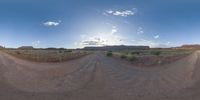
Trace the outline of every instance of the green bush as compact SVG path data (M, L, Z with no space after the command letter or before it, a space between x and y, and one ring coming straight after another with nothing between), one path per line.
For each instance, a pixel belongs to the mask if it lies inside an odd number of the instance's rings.
M59 50L59 53L62 53L62 50Z
M113 55L114 54L110 51L109 50L106 54L106 56L110 56L109 57Z
M67 53L68 52L72 52L72 50L66 50L63 52Z
M16 52L18 55L21 54L19 51L16 51Z
M131 56L127 58L129 59L127 60L132 61L136 61L138 59L134 56Z
M128 57L125 55L121 55L120 58L125 59Z
M133 55L136 55L134 54L138 55L141 53L137 51L134 51L130 53Z
M112 50L107 51L110 52L112 52Z
M152 56L153 55L160 56L161 55L161 51L151 51Z

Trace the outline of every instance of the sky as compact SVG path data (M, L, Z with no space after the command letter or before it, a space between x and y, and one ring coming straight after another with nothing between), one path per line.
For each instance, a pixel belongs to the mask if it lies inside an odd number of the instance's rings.
M118 45L147 45L151 47L170 47L179 46L185 44L200 44L200 27L199 29L200 23L200 1L198 0L0 0L0 45L8 47L33 46L39 48L55 47L62 48L81 48L87 46L95 46Z

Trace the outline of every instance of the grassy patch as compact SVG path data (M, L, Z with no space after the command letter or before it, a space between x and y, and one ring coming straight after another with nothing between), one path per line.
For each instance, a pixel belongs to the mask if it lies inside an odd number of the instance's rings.
M132 51L131 54L134 55L139 55L141 53L138 51Z
M70 51L63 49L64 50L58 49L50 49L52 50L47 49L43 49L29 50L22 50L14 49L12 50L4 50L4 52L5 52L16 57L27 60L38 62L61 62L70 60L82 57L91 53L84 51L70 50Z
M127 57L127 55L123 54L119 57L122 59L126 59Z
M144 66L142 65L147 66L148 66L160 64L167 64L173 62L182 58L194 52L194 50L183 50L177 49L165 48L161 49L155 48L150 48L152 49L144 50L125 50L112 52L114 57L121 58L123 60L124 60L131 61L129 62L136 64L134 65Z
M106 56L109 56L107 57L113 56L113 55L112 51L108 51L107 53L106 51Z
M150 53L153 55L160 56L162 52L160 51L151 51Z
M132 62L132 61L136 61L137 59L138 58L134 56L130 56L129 55L128 60Z

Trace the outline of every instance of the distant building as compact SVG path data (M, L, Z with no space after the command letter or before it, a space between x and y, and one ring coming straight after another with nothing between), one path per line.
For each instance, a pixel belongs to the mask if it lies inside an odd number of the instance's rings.
M17 49L24 49L22 50L26 49L24 50L30 50L35 48L32 46L22 46Z
M106 51L110 50L114 51L123 50L135 50L133 49L139 50L148 49L151 47L147 46L130 46L121 45L117 46L110 46L96 47L86 47L82 49L87 50L95 50Z

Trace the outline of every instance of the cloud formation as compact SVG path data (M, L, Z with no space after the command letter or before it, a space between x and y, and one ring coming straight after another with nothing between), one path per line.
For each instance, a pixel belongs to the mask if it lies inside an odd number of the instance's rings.
M154 38L157 39L161 37L159 35L155 35Z
M137 34L139 35L144 33L142 26L141 28L140 26L137 30Z
M32 45L37 47L37 45L38 47L41 42L39 40L37 41L32 42Z
M84 46L85 45L102 45L97 41L86 41L88 40L82 42Z
M112 26L112 29L110 34L112 34L112 35L118 32L118 28L117 30L116 26Z
M115 10L117 11L112 10L108 10L107 9L106 14L117 16L120 16L125 17L134 15L136 12L136 8L134 8L130 10Z
M123 42L124 38L123 37L117 34L118 30L116 26L112 26L112 29L110 29L110 32L100 33L96 33L88 35L87 33L87 35L85 34L80 35L80 36L82 39L79 44L75 43L77 44L75 45L80 45L81 47L86 46L99 46L112 45L116 45L123 44L124 40Z
M93 37L89 40L83 40L81 44L83 45L90 46L100 46L104 45L104 41L102 40L100 40L102 39L97 37Z
M52 26L56 26L61 25L59 24L63 21L60 20L59 21L55 22L57 21L48 21L43 23L44 26L48 26L48 27Z
M154 48L155 47L161 47L165 48L170 46L171 44L171 42L160 42L156 41L158 42L152 40L142 39L138 39L130 41L132 42L131 45L144 45L149 46Z

